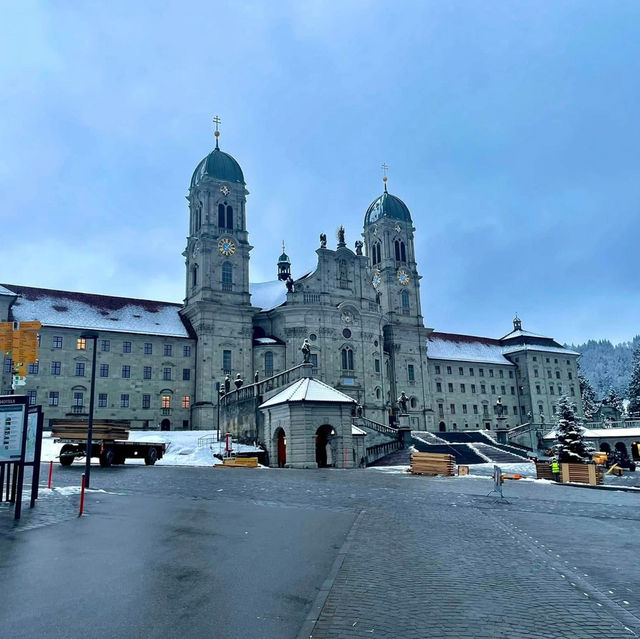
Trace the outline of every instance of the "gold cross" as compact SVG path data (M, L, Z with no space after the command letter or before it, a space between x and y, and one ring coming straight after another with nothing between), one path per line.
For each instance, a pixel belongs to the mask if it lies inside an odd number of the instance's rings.
M216 132L218 132L218 126L221 122L221 119L217 115L213 118L213 122L215 123L216 128Z
M387 163L383 163L381 166L381 167L383 171L383 176L385 179L387 175L388 165L385 164Z

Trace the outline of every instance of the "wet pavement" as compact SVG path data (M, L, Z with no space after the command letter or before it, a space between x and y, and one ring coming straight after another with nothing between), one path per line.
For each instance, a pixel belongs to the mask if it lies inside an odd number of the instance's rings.
M87 496L86 517L76 518L81 467L55 467L53 491L44 491L34 510L25 509L22 522L14 524L5 506L0 507L0 616L6 636L21 637L365 637L627 637L640 635L640 496L632 493L563 487L543 482L507 482L504 499L486 495L493 488L489 479L416 477L386 469L309 471L126 466L92 470L92 492Z

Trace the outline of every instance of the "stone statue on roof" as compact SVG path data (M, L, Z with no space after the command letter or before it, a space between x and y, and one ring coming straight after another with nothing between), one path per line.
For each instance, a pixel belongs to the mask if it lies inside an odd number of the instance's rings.
M287 287L287 292L290 293L294 292L295 287L294 286L294 281L291 276L290 274L285 281L286 289Z
M342 225L338 228L337 233L338 247L344 246L346 245L345 238L345 230L343 226Z
M303 355L303 363L310 363L311 350L309 340L305 338L301 347L301 351Z
M325 233L321 233L320 236L320 248L326 248L327 238Z
M355 250L357 255L361 255L364 253L362 252L363 246L363 242L359 240L358 239L355 243Z

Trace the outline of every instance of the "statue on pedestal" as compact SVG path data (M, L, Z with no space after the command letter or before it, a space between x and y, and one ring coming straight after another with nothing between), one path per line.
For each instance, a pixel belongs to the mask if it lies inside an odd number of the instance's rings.
M326 249L327 239L326 235L325 233L321 233L320 236L320 248L324 249L325 247Z
M398 406L399 406L400 414L408 414L408 409L409 399L403 390L397 400Z
M303 363L310 363L311 351L310 344L307 338L305 338L301 347L301 351L303 355Z

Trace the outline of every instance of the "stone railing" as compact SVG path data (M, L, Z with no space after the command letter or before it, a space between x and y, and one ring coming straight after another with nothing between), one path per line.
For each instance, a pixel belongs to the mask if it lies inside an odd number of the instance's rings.
M399 440L382 443L372 446L366 448L367 462L369 464L395 451L403 448L403 443Z
M598 429L621 428L640 428L640 420L620 420L618 421L587 422L583 423L583 426L588 429Z
M353 419L356 426L361 426L395 438L399 437L399 433L398 429L379 423L364 417L357 417Z

